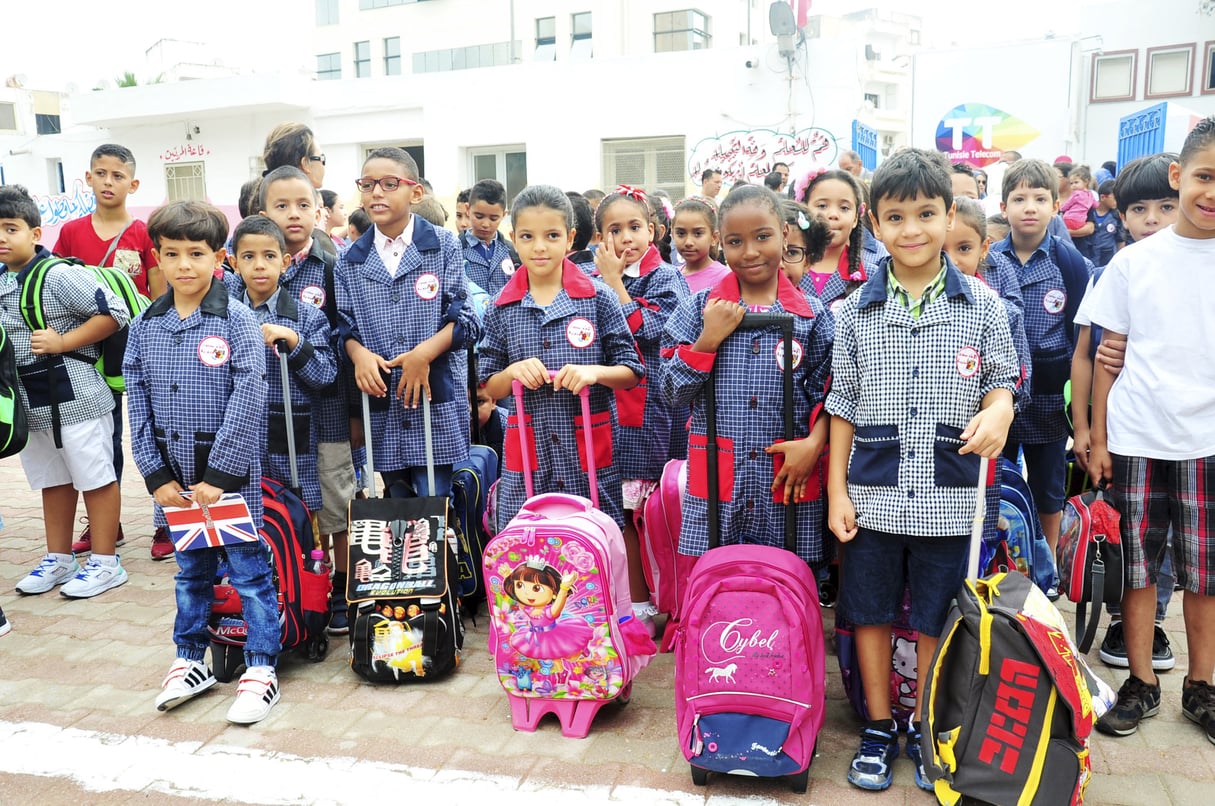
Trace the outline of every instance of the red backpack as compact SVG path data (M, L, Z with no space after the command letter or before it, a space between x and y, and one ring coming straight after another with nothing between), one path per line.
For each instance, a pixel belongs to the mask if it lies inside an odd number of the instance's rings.
M1060 592L1076 605L1076 632L1078 649L1083 653L1091 649L1100 615L1101 603L1120 605L1124 586L1124 568L1120 529L1120 515L1105 498L1103 491L1095 490L1068 499L1063 510L1059 542L1057 548L1057 565ZM1089 604L1087 615L1084 605Z

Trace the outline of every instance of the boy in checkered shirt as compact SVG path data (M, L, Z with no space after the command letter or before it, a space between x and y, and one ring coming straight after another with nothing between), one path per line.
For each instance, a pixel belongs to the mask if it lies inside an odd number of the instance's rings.
M1013 417L1013 394L1020 372L1003 302L981 280L963 275L941 251L954 217L949 165L939 153L910 149L891 157L873 174L871 219L876 233L890 253L838 310L832 367L833 381L824 407L832 415L828 487L829 527L843 544L839 607L856 625L855 640L863 685L872 720L862 730L861 745L849 769L848 782L866 790L889 788L899 740L890 707L891 625L907 584L911 593L911 626L918 631L917 670L928 670L953 596L964 580L980 457L998 458ZM918 787L931 789L920 758L920 687L906 742Z

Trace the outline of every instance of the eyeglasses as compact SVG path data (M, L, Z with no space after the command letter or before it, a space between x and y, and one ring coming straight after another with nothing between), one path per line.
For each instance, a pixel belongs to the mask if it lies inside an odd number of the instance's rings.
M378 183L385 192L392 192L397 190L402 184L410 186L414 186L419 183L409 178L391 176L386 176L379 178L364 177L354 181L359 191L366 193L372 192Z
M310 161L322 163L323 166L326 165L326 154L320 154L318 155L310 155L306 158Z
M804 262L806 258L806 249L794 246L789 246L785 248L784 259L785 262L793 264L799 264Z

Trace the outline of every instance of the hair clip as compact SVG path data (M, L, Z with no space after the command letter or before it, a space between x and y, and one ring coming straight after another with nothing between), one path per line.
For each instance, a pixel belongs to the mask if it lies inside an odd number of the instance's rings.
M799 228L803 231L809 229L810 223L804 212L799 210L797 216L797 223Z
M628 185L622 184L617 186L614 192L616 194L628 197L647 205L649 204L647 195L644 190Z

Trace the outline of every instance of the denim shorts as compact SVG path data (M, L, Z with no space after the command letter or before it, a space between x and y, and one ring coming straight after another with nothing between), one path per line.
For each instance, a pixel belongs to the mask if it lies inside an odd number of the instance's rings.
M1018 447L1024 455L1027 472L1026 479L1038 512L1049 515L1061 513L1066 498L1067 450L1067 439L1062 439L1045 443L1008 443L1003 454L1016 464L1018 460Z
M873 626L893 623L903 600L905 586L909 585L911 594L910 627L928 636L941 636L952 601L964 582L969 546L969 536L917 537L891 534L860 528L855 539L841 545L839 610L857 626Z

